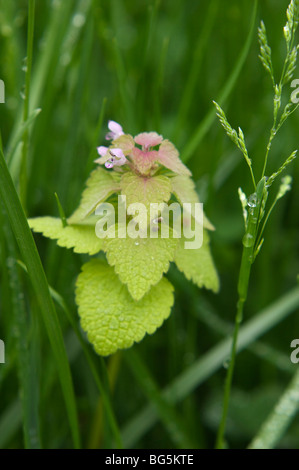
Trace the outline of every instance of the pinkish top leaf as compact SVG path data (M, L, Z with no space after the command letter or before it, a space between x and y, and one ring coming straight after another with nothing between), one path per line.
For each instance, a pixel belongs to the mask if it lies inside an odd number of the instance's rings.
M163 137L155 132L148 132L150 133L143 132L145 133L141 133L134 137L134 140L137 144L142 146L143 150L147 150L151 147L154 147L161 144L163 140Z
M179 153L173 144L168 140L163 140L160 146L158 153L159 153L159 157L158 161L167 168L174 172L182 175L186 175L191 176L191 172L182 162L179 157Z

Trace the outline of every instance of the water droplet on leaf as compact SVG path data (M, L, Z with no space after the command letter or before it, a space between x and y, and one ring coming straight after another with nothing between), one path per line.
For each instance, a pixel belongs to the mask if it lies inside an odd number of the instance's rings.
M257 199L256 194L253 194L249 196L248 202L248 206L251 208L255 208L257 204Z
M228 358L226 359L225 359L223 363L223 367L226 369L228 369L230 364L230 359Z
M246 233L243 238L242 242L243 242L244 247L249 247L253 246L254 241L254 237L251 235L252 234Z

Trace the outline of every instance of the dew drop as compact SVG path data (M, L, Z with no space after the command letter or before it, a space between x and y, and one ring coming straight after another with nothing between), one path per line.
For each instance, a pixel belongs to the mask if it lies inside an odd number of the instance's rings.
M257 203L257 199L256 194L252 194L252 196L251 194L248 200L248 206L251 208L255 208Z
M25 57L22 62L22 71L24 71L26 73L28 69L27 64L27 57Z
M83 14L79 13L78 13L76 14L75 14L72 21L74 26L78 28L82 27L84 24L86 20L86 18Z
M225 359L223 363L223 367L226 369L228 369L230 364L230 359L228 358L226 359Z
M161 215L160 217L154 218L152 221L153 224L158 224L163 221L163 217Z
M245 248L246 247L252 247L254 242L254 238L251 234L247 233L248 234L245 234L242 241Z
M137 247L139 244L139 242L136 241L135 244Z
M111 161L107 161L105 164L105 167L109 169L112 168L113 168L113 163Z

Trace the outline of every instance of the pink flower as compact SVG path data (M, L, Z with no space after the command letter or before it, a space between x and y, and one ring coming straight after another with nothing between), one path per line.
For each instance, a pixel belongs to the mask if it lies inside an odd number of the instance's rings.
M174 173L182 175L190 176L191 172L182 162L179 157L179 153L175 147L171 142L155 132L143 132L134 137L128 134L124 134L121 126L117 123L110 120L108 126L111 132L105 137L113 140L111 147L100 146L96 149L101 157L94 161L97 163L103 164L108 168L128 164L131 170L143 176L149 176L154 174L161 165Z
M104 156L105 156L108 150L108 147L103 146L99 146L98 148L97 146L97 151L99 155Z
M114 140L124 134L123 130L121 125L116 122L112 120L109 120L108 123L108 127L110 131L105 135L106 140Z
M101 157L94 161L97 163L106 165L104 166L109 169L114 167L115 166L121 166L127 163L127 160L123 152L120 148L116 148L110 149L107 147L101 146L96 149L101 156Z

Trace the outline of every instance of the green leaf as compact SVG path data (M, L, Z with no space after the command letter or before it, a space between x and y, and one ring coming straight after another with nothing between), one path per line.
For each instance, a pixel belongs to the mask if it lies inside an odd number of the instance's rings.
M188 280L192 280L198 287L205 287L214 291L214 292L218 292L219 288L219 280L210 251L209 242L209 238L207 233L204 229L203 236L203 245L198 249L188 249L184 248L185 237L181 239L175 257L175 262L179 270L183 272Z
M171 178L171 190L172 192L181 204L188 203L200 203L199 198L195 188L195 185L192 179L185 175L179 175ZM203 224L204 228L211 230L215 230L215 228L203 213Z
M152 286L159 282L164 272L168 272L169 262L174 260L175 253L178 243L178 238L132 238L128 236L125 238L110 238L106 237L104 240L104 250L106 253L108 263L115 268L115 272L118 274L121 281L126 284L130 293L135 300L140 300Z
M59 218L49 217L40 217L27 220L29 225L35 232L39 232L48 238L57 240L57 245L68 248L73 248L74 252L79 253L87 253L92 255L98 252L102 249L102 240L97 237L95 233L95 227L86 225L69 225L64 228L62 222Z
M128 172L123 174L120 182L121 190L121 194L126 196L127 200L127 205L138 202L144 204L147 209L149 209L151 203L161 203L169 201L171 194L171 184L169 179L165 176L161 175L149 177L144 177Z
M92 213L100 203L104 201L112 194L120 189L118 182L117 182L115 173L110 172L98 166L90 175L86 183L87 187L83 192L79 206L68 220L69 224L74 224L80 221Z
M176 196L180 203L188 202L193 203L199 202L198 194L195 189L195 185L192 179L185 175L177 175L171 178L171 187L172 193Z
M133 343L141 341L146 333L153 334L169 315L173 304L173 287L166 279L162 279L143 299L138 302L134 301L123 284L119 280L113 269L103 261L94 259L82 266L82 271L77 280L76 289L76 301L79 307L79 314L81 318L81 326L87 332L88 338L98 354L106 356L115 352L119 349L123 349L131 347Z

